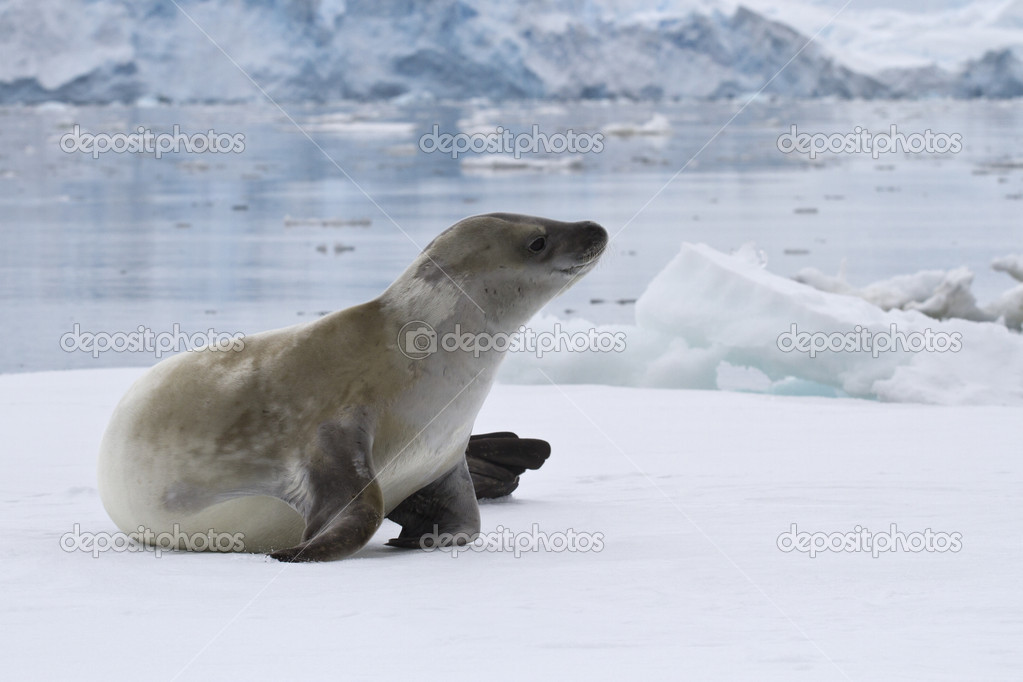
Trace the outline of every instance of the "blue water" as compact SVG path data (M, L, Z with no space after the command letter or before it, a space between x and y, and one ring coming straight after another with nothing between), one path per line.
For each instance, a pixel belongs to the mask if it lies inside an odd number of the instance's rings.
M844 261L849 279L857 285L922 269L968 266L977 274L974 289L982 303L1013 285L1009 277L988 270L991 258L1023 251L1023 102L796 103L764 100L745 109L715 138L742 103L516 105L489 108L479 104L288 106L287 114L271 106L0 108L0 326L0 372L154 364L154 354L64 352L59 339L73 329L113 332L149 329L248 333L301 322L376 296L439 231L466 215L496 211L528 213L566 220L595 219L617 235L602 266L547 308L550 313L602 322L631 320L635 298L685 241L705 242L724 251L755 240L768 256L768 270L787 276L809 265L834 274ZM435 126L454 134L470 123L526 131L535 123L543 131L599 132L611 122L642 124L657 112L669 119L671 135L606 136L602 153L574 154L575 167L558 166L567 157L550 157L549 169L478 170L442 154L420 152L416 141ZM808 132L849 133L854 127L959 133L964 149L955 155L830 155L815 162L778 152L775 140L794 123ZM237 154L101 155L62 152L58 141L75 123L90 132L126 133L142 125L154 131L244 133L245 151ZM349 114L365 121L408 122L404 131L330 130L312 125L333 114ZM311 129L308 139L288 117Z

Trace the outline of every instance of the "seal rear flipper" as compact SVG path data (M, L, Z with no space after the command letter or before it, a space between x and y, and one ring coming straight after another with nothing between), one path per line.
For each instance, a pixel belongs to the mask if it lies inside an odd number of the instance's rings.
M390 539L386 545L410 549L456 544L461 545L473 541L480 531L480 516L472 481L465 459L438 479L405 499L386 517L402 526L399 537Z
M471 436L466 451L466 459L477 499L491 499L506 496L518 487L520 475L527 469L539 469L550 455L551 449L548 442L537 439L523 439L511 432L500 432Z
M313 461L305 466L303 482L291 496L307 522L302 543L293 547L273 552L270 556L281 561L323 561L339 559L351 555L365 545L382 523L384 506L382 493L371 466L372 436L365 412L348 413L339 420L320 425L317 436L318 451Z

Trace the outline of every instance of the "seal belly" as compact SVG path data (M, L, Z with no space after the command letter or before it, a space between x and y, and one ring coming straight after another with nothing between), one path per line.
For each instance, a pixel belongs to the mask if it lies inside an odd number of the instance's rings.
M177 534L180 540L176 549L189 550L239 551L267 553L293 546L301 542L306 524L302 516L287 503L277 498L265 495L247 495L226 500L208 507L198 513L182 517L175 516L162 519L157 532ZM216 546L202 547L200 538L206 536Z

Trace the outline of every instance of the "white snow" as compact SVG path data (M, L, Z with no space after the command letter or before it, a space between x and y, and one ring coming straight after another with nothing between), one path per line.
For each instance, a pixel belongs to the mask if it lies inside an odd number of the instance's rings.
M257 555L114 553L62 552L60 538L78 524L82 532L114 532L96 493L95 470L99 438L116 401L142 369L0 375L5 441L2 476L4 557L1 580L5 632L0 644L6 678L23 680L191 679L387 679L413 674L419 679L522 679L528 677L594 679L920 680L1013 679L1022 665L1021 500L1019 407L942 407L715 392L574 386L497 386L479 416L477 431L509 429L550 440L554 454L541 471L527 473L512 499L482 506L483 530L603 533L601 552L467 552L457 556L392 550L381 545L397 531L390 522L357 557L338 563L286 566ZM778 537L796 523L800 532L888 531L962 534L960 551L808 554L778 550Z

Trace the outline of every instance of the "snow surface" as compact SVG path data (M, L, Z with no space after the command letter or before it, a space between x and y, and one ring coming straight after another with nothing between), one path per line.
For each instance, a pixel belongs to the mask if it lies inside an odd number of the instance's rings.
M584 553L408 553L381 546L397 529L388 522L365 550L346 562L286 566L255 555L116 553L64 553L58 541L78 523L85 532L113 532L95 489L96 454L102 431L116 401L143 369L57 372L0 376L6 454L2 471L4 559L0 564L5 632L0 644L6 678L22 680L199 679L480 679L569 678L578 679L935 680L1015 680L1023 663L1021 497L1019 407L943 407L716 392L573 386L497 386L480 414L476 430L510 429L551 441L554 454L541 471L527 473L512 499L482 506L483 529L603 532L603 551ZM826 553L815 557L778 551L777 538L795 523L802 532L851 532L854 527L962 533L959 552Z

